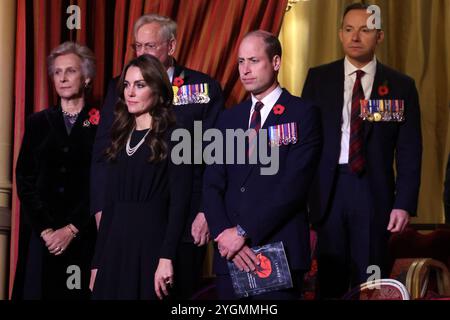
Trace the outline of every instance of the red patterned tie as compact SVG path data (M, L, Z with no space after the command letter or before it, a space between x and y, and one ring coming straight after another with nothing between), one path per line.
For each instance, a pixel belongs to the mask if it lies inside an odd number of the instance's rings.
M351 171L357 174L361 174L364 170L365 164L365 160L363 152L363 134L362 125L363 121L360 115L360 100L364 100L364 92L361 83L361 79L364 75L364 71L360 70L356 70L356 79L354 84L352 96L351 113L350 133L349 152L349 164Z
M256 136L261 127L261 116L260 111L264 105L261 101L257 101L254 107L254 110L251 117L249 129L254 129L255 131L250 133L249 138L249 143L248 156L250 157L254 150L257 142Z

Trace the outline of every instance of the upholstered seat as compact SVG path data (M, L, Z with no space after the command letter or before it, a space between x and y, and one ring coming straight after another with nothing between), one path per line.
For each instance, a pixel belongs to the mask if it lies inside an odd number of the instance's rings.
M436 296L450 296L450 283L448 270L450 266L450 229L445 226L441 226L431 232L419 232L410 227L401 233L395 234L390 238L389 248L390 262L392 267L390 277L403 283L409 291L412 299L425 299Z
M377 279L379 280L369 281L349 291L343 298L345 300L409 300L410 296L405 286L400 282L396 280L392 279Z
M426 233L419 232L410 227L404 230L403 232L392 235L389 244L389 248L390 266L393 266L396 259L403 258L431 258L439 261L446 265L448 269L450 266L450 229L443 226L433 231Z

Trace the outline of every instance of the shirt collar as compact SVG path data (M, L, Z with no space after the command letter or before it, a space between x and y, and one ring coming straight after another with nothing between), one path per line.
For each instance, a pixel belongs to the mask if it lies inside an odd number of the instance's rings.
M167 71L168 76L171 83L173 83L173 78L175 70L176 69L172 66L168 68Z
M346 76L349 76L356 72L357 70L361 70L365 72L365 74L375 76L377 60L375 54L373 58L368 64L367 63L364 67L360 68L355 67L349 60L347 56L345 57L344 62L344 71Z
M267 106L273 107L281 95L282 94L282 90L279 84L274 90L264 97L261 101L264 105L263 109L264 108ZM253 94L251 94L252 104L252 111L254 107L254 106L258 100Z

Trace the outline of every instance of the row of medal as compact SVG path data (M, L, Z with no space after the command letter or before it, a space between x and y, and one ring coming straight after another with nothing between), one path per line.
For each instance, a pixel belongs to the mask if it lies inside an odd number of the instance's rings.
M199 83L197 84L188 84L184 85L179 88L175 86L173 87L174 93L174 98L173 105L200 104L204 104L210 102L208 83Z
M287 145L291 143L294 144L298 141L298 130L296 121L295 122L287 123L272 126L268 128L269 140L269 146L275 146Z
M360 100L360 117L364 120L379 122L379 121L398 122L404 121L404 100L391 99L389 100Z

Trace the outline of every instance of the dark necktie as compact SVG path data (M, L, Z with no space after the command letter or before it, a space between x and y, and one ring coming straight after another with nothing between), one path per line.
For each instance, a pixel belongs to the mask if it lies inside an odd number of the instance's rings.
M356 70L356 79L354 84L352 96L351 113L350 131L349 152L349 161L348 161L351 171L357 174L361 174L364 170L365 166L365 160L363 152L363 134L362 125L363 121L360 115L360 100L364 100L364 92L361 83L361 79L364 75L364 71L360 70Z
M261 116L260 111L264 105L261 101L257 101L254 107L254 112L253 112L251 117L250 124L249 128L254 129L257 133L261 127Z
M254 107L254 110L251 117L249 129L254 129L255 131L250 133L249 138L249 146L248 153L249 159L252 154L256 146L257 141L256 136L257 138L257 134L261 127L261 116L260 111L264 105L261 101L257 101Z

